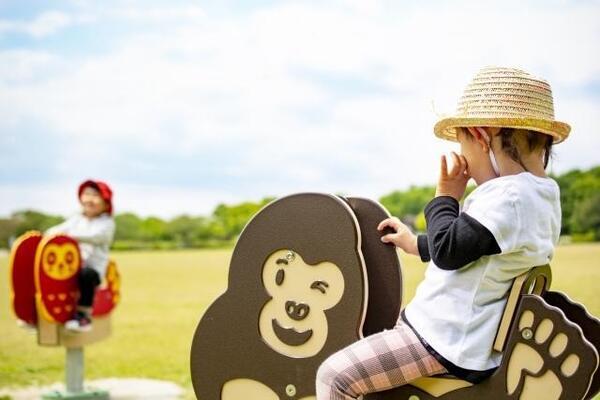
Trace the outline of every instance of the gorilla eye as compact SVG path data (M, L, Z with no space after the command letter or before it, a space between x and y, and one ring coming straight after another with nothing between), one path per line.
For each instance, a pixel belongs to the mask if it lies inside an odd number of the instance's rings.
M326 293L326 288L330 287L329 286L327 282L318 280L312 283L310 287L312 288L310 289L316 289L320 291L324 294Z
M282 285L282 282L283 284L285 274L283 269L281 269L277 271L275 281L278 286Z

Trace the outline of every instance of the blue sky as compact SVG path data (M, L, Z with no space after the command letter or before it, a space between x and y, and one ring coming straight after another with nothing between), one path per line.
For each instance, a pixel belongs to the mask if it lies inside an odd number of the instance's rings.
M487 65L519 66L550 81L554 92L556 117L573 125L572 137L556 148L551 170L557 174L574 168L587 168L599 164L600 128L600 1L438 1L418 2L335 0L327 2L309 1L4 1L0 2L0 216L28 207L65 215L78 210L74 192L78 182L90 177L108 181L114 187L116 210L168 217L183 213L208 214L219 202L236 202L303 191L335 192L377 198L393 190L406 188L412 184L433 184L437 178L439 156L457 148L432 136L432 127L440 115L452 113L462 90L476 70Z

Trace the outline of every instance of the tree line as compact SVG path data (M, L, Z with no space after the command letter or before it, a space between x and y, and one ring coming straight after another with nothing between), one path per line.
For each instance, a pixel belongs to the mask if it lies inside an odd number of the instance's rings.
M231 205L219 204L209 216L197 216L183 215L167 220L152 216L143 218L133 213L120 213L115 216L116 230L113 249L161 249L215 247L229 246L233 244L245 225L253 215L275 198L266 197L256 202L245 202ZM561 193L562 219L562 234L570 236L574 241L600 241L600 165L585 171L573 170L559 176L549 175L558 182ZM426 227L423 210L435 193L435 185L428 186L412 186L406 190L391 192L378 199L392 214L397 216L416 231L425 231ZM12 240L28 230L44 230L65 220L62 216L45 214L34 210L22 210L0 219L0 247L8 248ZM466 195L476 187L471 185L467 188Z

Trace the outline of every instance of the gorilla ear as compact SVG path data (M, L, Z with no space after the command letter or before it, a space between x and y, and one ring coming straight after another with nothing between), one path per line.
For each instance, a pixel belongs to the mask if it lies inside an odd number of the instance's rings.
M342 198L350 205L360 225L361 235L361 248L364 259L368 277L368 306L363 328L363 335L367 336L384 330L393 328L400 312L402 299L402 273L400 261L393 245L383 243L380 238L389 232L389 228L381 232L376 229L380 222L392 215L379 203L369 199L357 197Z

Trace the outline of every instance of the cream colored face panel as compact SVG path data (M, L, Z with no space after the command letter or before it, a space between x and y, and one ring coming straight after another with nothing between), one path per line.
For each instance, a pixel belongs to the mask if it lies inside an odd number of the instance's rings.
M249 379L242 378L229 381L224 384L221 394L221 400L280 400L276 393L263 383ZM310 396L299 399L300 400L316 400L316 396Z
M274 350L281 354L295 358L302 358L314 356L324 347L328 334L328 322L324 311L336 306L343 296L345 286L343 274L337 265L327 261L314 265L306 264L300 254L283 248L271 254L263 265L262 280L264 287L271 298L262 309L259 316L259 329L262 339Z
M275 392L261 382L249 379L235 379L224 383L221 395L221 400L238 400L242 399L247 400L279 400L279 398Z
M56 280L64 280L72 277L77 271L79 263L79 252L75 245L71 243L67 243L60 245L51 243L44 248L41 260L42 267L45 274Z

